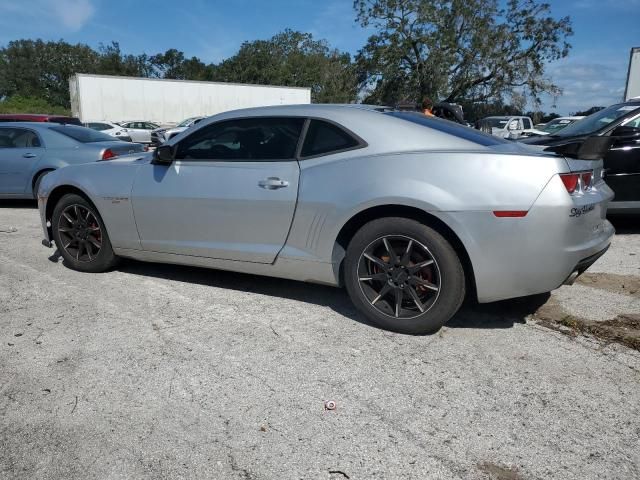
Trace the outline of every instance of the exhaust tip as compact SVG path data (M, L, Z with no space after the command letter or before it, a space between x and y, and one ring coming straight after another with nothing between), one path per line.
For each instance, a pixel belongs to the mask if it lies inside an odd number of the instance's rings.
M579 276L579 272L577 271L575 271L571 273L563 283L563 285L573 285L573 284L578 276Z

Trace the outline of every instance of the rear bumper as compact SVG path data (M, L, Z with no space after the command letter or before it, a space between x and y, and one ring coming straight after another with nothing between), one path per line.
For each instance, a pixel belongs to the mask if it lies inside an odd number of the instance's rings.
M490 212L452 212L444 219L458 234L468 252L474 272L478 302L489 302L537 294L554 290L569 280L574 272L581 273L605 253L615 232L610 222L606 220L607 205L613 196L611 189L603 182L596 189L578 198L569 196L557 176L543 191L523 218L497 218Z
M611 245L607 245L603 250L580 261L574 268L572 273L567 278L563 283L563 285L572 285L577 278L583 273L592 265L602 256L606 253L610 246Z

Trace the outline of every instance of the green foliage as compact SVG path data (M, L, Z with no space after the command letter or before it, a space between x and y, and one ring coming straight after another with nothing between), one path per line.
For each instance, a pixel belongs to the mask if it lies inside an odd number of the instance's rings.
M399 99L430 97L437 100L479 102L502 102L509 98L518 105L523 103L521 98L511 99L514 91L537 102L541 92L557 94L559 89L544 76L544 63L567 56L570 46L565 39L572 34L569 17L556 20L550 16L550 5L536 0L369 0L355 0L354 5L360 25L377 30L357 56L362 84L368 91L367 102L392 104Z
M306 87L310 87L312 92L312 101L320 103L346 103L354 101L357 95L357 81L354 68L349 54L330 48L325 40L314 40L311 34L294 31L287 29L269 39L243 43L238 53L220 64L214 71L214 79L220 81Z
M69 116L71 114L70 110L64 107L52 105L45 100L41 98L14 96L1 101L0 102L0 113L25 113L48 114L52 114Z
M206 64L196 57L187 58L183 52L173 49L152 56L123 54L117 42L99 46L96 51L83 44L73 45L63 41L51 42L24 39L11 42L0 50L0 99L18 96L42 99L47 104L68 109L70 105L68 80L74 74L79 73L207 81L219 81L311 87L313 100L319 102L348 102L356 100L357 83L353 66L349 55L330 48L326 42L314 40L311 34L286 30L270 39L244 43L237 54L218 65Z
M54 42L44 42L40 40L17 40L9 43L7 47L0 50L0 98L16 96L33 97L41 98L52 105L70 108L68 80L74 73L93 73L98 69L99 54L86 45L72 45L62 41Z
M572 34L570 18L554 19L550 14L550 6L537 0L354 0L356 16L361 25L375 31L353 61L349 54L332 48L325 40L315 40L311 34L286 29L269 39L243 43L236 54L217 65L208 64L175 49L149 56L124 54L116 41L95 50L86 45L23 39L10 42L0 49L0 99L19 97L38 98L50 105L70 108L68 80L73 74L80 73L311 87L313 102L347 103L364 98L365 102L393 105L400 102L419 103L424 97L463 104L472 117L479 116L488 108L502 111L523 110L529 99L537 103L542 92L557 94L559 89L545 77L545 63L567 56L570 46L565 39Z

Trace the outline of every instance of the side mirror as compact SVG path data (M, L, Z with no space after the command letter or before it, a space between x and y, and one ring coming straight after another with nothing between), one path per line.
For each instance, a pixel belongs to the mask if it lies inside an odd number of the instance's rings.
M175 160L174 150L173 146L167 145L161 145L154 151L153 158L153 163L163 165L169 165Z
M610 136L616 137L635 138L640 138L640 128L631 126L619 126L611 132Z

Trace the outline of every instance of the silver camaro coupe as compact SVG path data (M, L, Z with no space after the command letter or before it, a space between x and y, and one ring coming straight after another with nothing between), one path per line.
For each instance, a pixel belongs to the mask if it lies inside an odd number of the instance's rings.
M483 134L457 124L416 114L355 105L300 105L266 107L228 112L208 118L151 153L66 167L46 175L39 188L38 201L47 247L54 242L68 267L85 272L100 272L113 267L120 258L208 267L345 287L358 310L379 327L406 333L427 333L438 329L456 313L467 294L486 302L547 292L572 281L607 250L614 231L605 214L613 193L602 179L602 160L544 152Z

